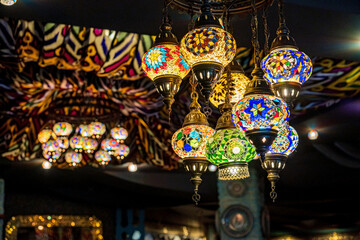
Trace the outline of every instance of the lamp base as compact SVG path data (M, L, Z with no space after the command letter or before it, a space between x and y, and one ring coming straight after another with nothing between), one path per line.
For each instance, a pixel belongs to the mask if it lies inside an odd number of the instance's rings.
M163 96L166 107L170 112L171 108L172 103L173 104L175 95L178 91L180 87L180 85L182 81L180 77L175 75L166 75L158 78L155 78L154 82L158 92Z
M289 108L293 108L293 103L294 101L298 96L301 89L301 84L296 82L292 82L288 81L290 82L279 82L272 85L275 95L281 98L288 104Z
M272 191L270 192L270 196L274 202L277 197L277 193L275 191L275 186L276 182L280 179L280 175L279 174L284 168L286 164L287 158L288 156L284 154L277 154L269 153L265 155L265 159L263 160L261 164L263 169L268 173L267 177L271 184L271 187Z
M201 62L191 67L193 71L196 80L200 83L201 87L201 92L204 97L206 102L208 101L212 90L212 85L216 83L220 78L223 70L223 66L221 64L214 62Z
M250 175L247 162L243 162L245 163L228 163L219 165L219 172L218 179L221 180L235 180L244 179L250 177Z
M246 137L249 139L250 143L254 145L256 149L256 152L260 154L263 160L264 158L265 153L269 151L269 148L277 136L278 130L272 129L253 129L255 130L250 130L245 132Z
M191 176L190 180L194 186L194 194L192 198L196 205L197 205L200 200L200 195L198 194L198 190L199 186L202 182L201 175L206 172L208 167L209 161L204 158L187 158L183 160L183 162L185 170L191 174Z

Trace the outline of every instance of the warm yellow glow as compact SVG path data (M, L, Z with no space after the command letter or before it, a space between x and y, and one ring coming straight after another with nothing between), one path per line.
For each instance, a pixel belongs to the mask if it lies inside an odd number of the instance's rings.
M235 40L232 35L221 28L215 27L203 27L201 28L197 28L187 33L183 38L180 45L182 54L187 62L193 67L193 66L203 62L213 62L221 64L223 66L225 66L231 62L235 56L236 46Z
M230 102L232 103L236 103L242 99L244 95L246 88L247 84L251 81L250 80L244 73L237 72L233 72L232 74L231 72L231 80L229 86L229 92ZM218 82L214 85L212 94L210 97L210 102L216 107L217 107L222 104L225 103L226 91L227 79L227 75L226 73L221 76L221 77Z

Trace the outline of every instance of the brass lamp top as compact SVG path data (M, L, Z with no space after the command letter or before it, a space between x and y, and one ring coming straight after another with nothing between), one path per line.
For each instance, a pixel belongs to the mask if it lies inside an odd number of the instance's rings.
M198 96L196 92L192 92L191 95L191 96L193 100L191 104L190 105L190 112L186 115L184 120L183 127L190 125L204 125L209 126L209 124L207 118L205 114L201 112L201 107L199 103L198 102Z

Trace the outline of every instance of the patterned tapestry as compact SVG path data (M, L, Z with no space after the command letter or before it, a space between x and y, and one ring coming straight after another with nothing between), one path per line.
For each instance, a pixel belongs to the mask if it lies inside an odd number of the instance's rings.
M186 78L183 82L180 92L177 94L170 123L161 98L151 81L143 76L140 65L143 54L150 48L154 40L153 36L121 32L103 29L89 28L59 24L18 20L0 19L0 102L1 106L0 127L0 150L3 156L15 161L28 160L40 157L40 145L37 139L37 134L51 118L48 113L53 103L70 94L85 92L89 95L110 100L118 106L118 111L130 133L131 142L127 143L132 149L132 154L129 158L135 157L141 161L167 169L178 168L177 159L171 148L169 141L173 132L180 127L184 117L188 111L189 99L189 88ZM317 109L330 107L344 99L358 96L360 89L360 62L313 57L314 68L312 76L305 84L295 107L294 116L305 115ZM237 58L244 68L249 75L253 65L252 57L253 53L251 49L239 47L237 51ZM210 122L214 125L219 114L215 107Z

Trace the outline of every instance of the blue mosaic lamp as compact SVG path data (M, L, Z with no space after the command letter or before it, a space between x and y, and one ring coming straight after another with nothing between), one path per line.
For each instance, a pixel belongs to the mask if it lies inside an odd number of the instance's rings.
M285 20L283 14L283 1L279 0L279 27L277 30L277 35L272 44L270 53L262 60L261 67L265 73L264 78L272 85L275 95L284 99L289 105L293 105L293 101L298 97L302 84L311 77L312 69L312 63L310 58L304 53L298 50L295 40L290 36L290 32L285 23Z
M274 202L277 197L275 190L275 186L276 182L281 178L279 174L285 167L288 156L295 151L296 147L298 146L299 140L298 134L294 128L290 126L286 126L280 130L277 137L269 148L269 152L265 155L265 159L262 163L262 168L267 171L268 174L267 177L271 184L271 190L270 196Z

